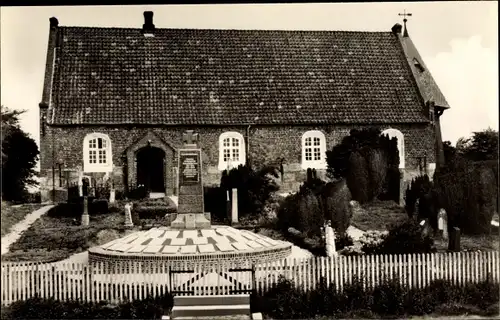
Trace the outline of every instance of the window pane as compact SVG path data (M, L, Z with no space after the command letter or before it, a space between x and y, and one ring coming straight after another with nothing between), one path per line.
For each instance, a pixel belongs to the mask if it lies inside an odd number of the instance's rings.
M230 149L224 149L223 152L223 158L224 162L228 161L230 158Z
M314 148L314 160L320 160L321 158L320 148Z
M90 151L89 154L89 163L96 163L96 151Z
M309 137L305 139L305 145L307 146L311 146L311 138Z
M99 163L106 163L106 154L105 150L99 150Z
M320 138L318 137L314 137L314 146L319 146L320 144Z
M89 148L96 148L96 139L91 139L93 140L89 140Z
M223 141L223 146L225 147L229 147L230 145L230 138L225 138Z
M311 161L312 159L312 149L310 148L306 148L305 151L305 160L307 161Z
M232 138L233 147L238 147L239 145L239 139L235 138Z
M106 140L104 139L102 139L102 148L106 148Z
M98 149L102 149L103 148L102 143L102 138L98 138L97 140L98 144Z
M239 161L239 149L233 149L233 161Z

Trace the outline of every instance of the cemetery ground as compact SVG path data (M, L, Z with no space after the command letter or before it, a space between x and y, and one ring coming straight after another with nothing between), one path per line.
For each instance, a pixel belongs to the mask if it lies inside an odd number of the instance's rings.
M110 209L109 212L90 216L90 227L84 227L80 226L80 219L71 217L70 213L60 211L65 209L65 205L60 205L53 208L43 216L33 223L21 236L18 241L14 242L11 246L9 252L2 256L2 260L16 262L20 261L43 262L53 262L65 259L74 254L82 252L95 245L100 245L126 235L135 230L125 230L124 225L124 216L122 211ZM123 203L117 203L117 206L123 207Z
M2 201L1 206L1 235L2 237L8 234L11 230L14 225L20 222L30 213L38 209L43 206L40 204L30 204L32 203L14 205L4 201Z

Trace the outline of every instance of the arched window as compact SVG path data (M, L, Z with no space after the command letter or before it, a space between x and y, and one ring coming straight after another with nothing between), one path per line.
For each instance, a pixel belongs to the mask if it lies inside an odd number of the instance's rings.
M399 168L405 168L405 155L404 140L404 136L401 131L400 131L396 129L389 128L391 129L387 129L382 132L382 135L388 135L390 139L391 138L396 137L397 139L397 143L399 155Z
M221 134L219 138L219 170L224 170L233 168L245 164L246 160L245 144L244 140L243 135L237 132L226 132Z
M302 139L302 168L305 169L309 168L320 169L326 169L326 140L324 135L321 131L313 130L314 131L309 131L303 134Z
M84 162L84 172L108 172L112 170L112 154L111 141L106 134L96 133L91 133L86 136L84 140L83 148Z

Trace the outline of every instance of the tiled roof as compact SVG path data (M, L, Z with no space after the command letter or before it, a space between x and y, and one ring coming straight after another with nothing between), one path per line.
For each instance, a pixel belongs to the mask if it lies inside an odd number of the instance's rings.
M424 115L422 100L398 37L390 32L204 30L196 29L157 29L154 37L145 37L139 29L60 27L52 94L51 123L58 124L163 124L167 125L294 124L359 123L411 123L428 121Z

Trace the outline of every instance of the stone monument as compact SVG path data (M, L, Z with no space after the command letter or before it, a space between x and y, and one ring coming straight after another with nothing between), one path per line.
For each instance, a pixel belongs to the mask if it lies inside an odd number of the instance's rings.
M130 228L133 227L133 223L131 215L132 206L130 203L126 203L124 207L125 211L125 220L124 225L126 228Z
M438 228L440 235L443 239L448 239L447 220L446 214L446 210L442 208L441 208L438 214Z
M183 136L184 148L179 150L178 161L178 210L176 219L171 224L172 229L196 229L211 228L209 213L204 213L204 199L202 177L202 164L201 149L197 146L198 134L193 134L193 130L188 130Z

